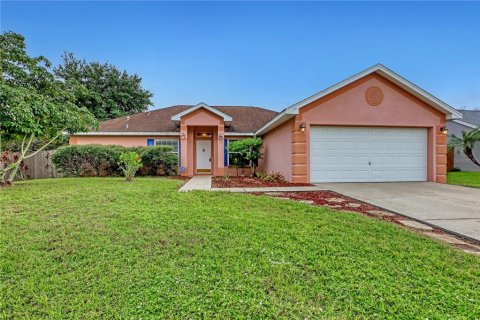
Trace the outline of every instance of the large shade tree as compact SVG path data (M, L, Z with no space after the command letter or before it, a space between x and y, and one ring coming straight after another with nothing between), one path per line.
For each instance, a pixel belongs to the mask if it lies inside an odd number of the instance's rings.
M50 69L51 63L43 56L31 57L27 55L25 41L22 35L11 32L0 33L0 146L5 146L8 141L19 141L19 152L14 161L6 166L0 166L0 184L10 184L15 177L22 161L33 156L46 148L64 134L86 131L95 127L97 122L93 115L85 108L77 106L75 91L86 91L80 86L68 86L62 81L57 80ZM33 141L42 141L44 142L32 150Z
M121 71L116 67L108 63L90 62L78 59L71 53L64 53L62 63L54 69L55 75L64 80L67 85L73 88L72 90L75 94L79 105L84 107L91 111L98 120L104 120L146 111L152 104L151 97L153 96L151 92L142 88L141 83L141 78L136 74L130 75L125 71ZM78 90L78 84L82 84L87 90Z
M478 166L480 166L480 161L475 158L473 151L476 144L480 144L480 128L477 128L468 132L466 131L462 131L462 136L458 137L452 134L449 140L449 149L455 149L459 152L462 151L472 162Z

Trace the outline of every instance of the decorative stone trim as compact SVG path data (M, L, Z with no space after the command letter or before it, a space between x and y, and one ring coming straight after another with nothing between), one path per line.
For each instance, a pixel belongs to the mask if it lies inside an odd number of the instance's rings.
M365 93L365 99L368 104L372 106L378 106L382 103L384 95L383 96L383 92L379 87L373 86L367 89Z
M293 123L292 134L291 156L292 168L292 181L296 183L303 183L307 182L307 132L300 132L300 125L304 123L301 115L297 115Z
M441 133L441 128L444 127L444 124L435 127L436 133L435 132L436 140L435 152L436 168L436 182L441 183L446 183L447 181L447 136Z

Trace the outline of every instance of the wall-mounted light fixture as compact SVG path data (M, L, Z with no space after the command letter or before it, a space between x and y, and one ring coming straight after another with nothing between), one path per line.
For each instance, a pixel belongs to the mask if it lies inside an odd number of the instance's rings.
M442 127L440 130L443 135L447 135L448 133L448 128L446 127Z
M223 135L219 134L219 137L218 135L219 140L222 140L224 138Z
M305 128L306 128L304 123L300 124L300 130L303 134L305 132Z
M184 140L185 138L185 133L181 133L181 139Z

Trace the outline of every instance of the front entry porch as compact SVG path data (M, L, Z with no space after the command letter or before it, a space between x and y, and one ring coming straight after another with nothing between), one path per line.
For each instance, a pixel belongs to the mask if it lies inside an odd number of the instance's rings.
M181 133L181 156L182 174L186 176L201 175L224 175L224 147L223 126L195 126L186 126Z
M194 174L210 174L213 172L212 163L213 153L212 132L195 132L195 149Z

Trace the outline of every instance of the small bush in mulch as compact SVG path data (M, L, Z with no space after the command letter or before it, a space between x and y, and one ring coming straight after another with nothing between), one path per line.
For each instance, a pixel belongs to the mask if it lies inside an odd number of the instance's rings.
M231 176L227 178L225 177L212 177L212 187L217 188L233 188L266 187L280 187L303 186L312 186L311 184L305 183L293 183L282 181L267 181L263 179L252 177L247 177Z

